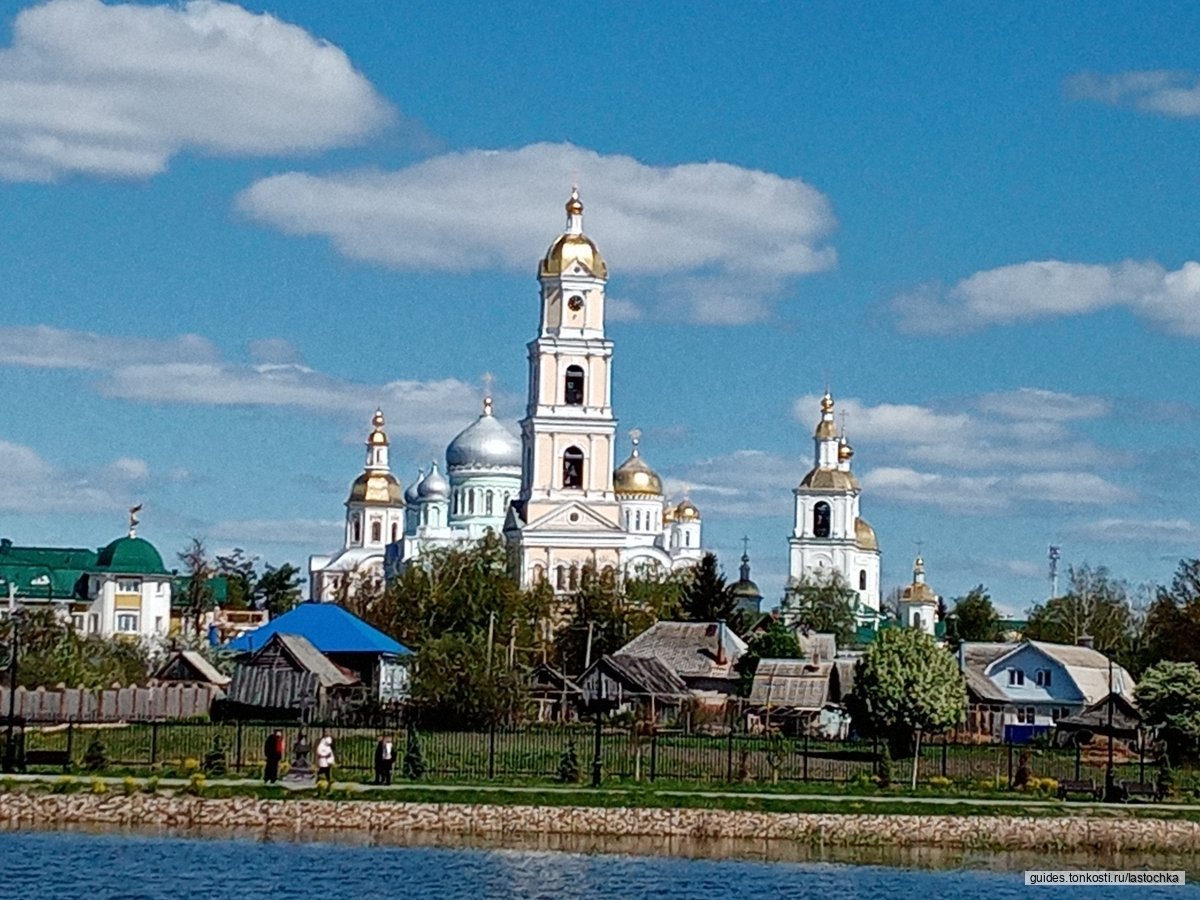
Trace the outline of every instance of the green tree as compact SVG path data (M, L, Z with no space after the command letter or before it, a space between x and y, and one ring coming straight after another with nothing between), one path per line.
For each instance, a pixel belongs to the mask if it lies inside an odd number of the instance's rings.
M739 633L743 630L742 615L737 601L726 581L715 554L708 552L701 559L700 563L693 568L680 598L680 612L685 621L711 623L723 620L733 630Z
M259 608L267 610L272 619L291 610L301 601L303 578L298 568L286 562L277 567L267 564L262 574L256 577L253 594L254 604Z
M520 720L529 695L524 672L507 666L503 654L488 646L486 634L447 634L423 641L418 649L410 689L410 697L420 722L427 726L451 726L468 729L481 729Z
M215 571L202 539L193 536L185 548L176 555L183 566L183 573L186 579L186 584L184 601L186 621L190 626L191 634L199 636L202 631L205 614L213 608L213 594L211 579Z
M1164 661L1152 666L1144 672L1136 688L1136 697L1146 725L1154 729L1167 748L1167 753L1172 764L1196 759L1200 748L1200 670L1195 663Z
M407 731L406 750L402 762L404 775L411 780L417 780L423 777L427 769L418 733L415 727L410 726Z
M917 728L927 733L938 733L954 726L962 720L966 704L965 682L953 656L922 631L904 628L889 628L879 632L856 665L855 684L850 700L853 722L860 733L887 741L892 759L911 756Z
M230 609L247 609L252 605L257 583L257 574L255 568L257 557L247 557L242 548L236 548L228 555L216 555L214 564L215 574L225 578L227 587L226 596L226 607Z
M1086 565L1069 569L1070 589L1067 594L1036 605L1031 609L1025 635L1028 639L1075 645L1083 635L1090 635L1096 650L1111 655L1128 668L1137 670L1136 661L1132 659L1135 619L1126 582L1112 578L1106 566L1092 567Z
M59 684L85 688L107 687L113 684L132 685L145 683L149 661L146 647L142 643L96 636L82 637L51 610L28 608L21 611L17 622L11 619L0 622L0 642L6 649L12 646L14 626L20 629L17 675L19 684L28 687L52 687Z
M1144 630L1145 661L1151 664L1163 660L1200 663L1200 559L1181 559L1169 587L1159 587L1147 613Z
M786 590L782 604L785 620L813 632L835 634L838 646L845 647L854 642L857 626L858 593L847 585L840 572L834 571L827 575L809 573L791 583Z
M747 639L747 649L734 666L739 675L738 692L743 696L749 695L760 659L800 659L804 656L796 637L795 632L781 621L774 619L765 630L749 635Z
M985 587L981 583L970 590L966 595L955 598L951 616L953 635L956 642L992 642L1000 639L1000 618Z

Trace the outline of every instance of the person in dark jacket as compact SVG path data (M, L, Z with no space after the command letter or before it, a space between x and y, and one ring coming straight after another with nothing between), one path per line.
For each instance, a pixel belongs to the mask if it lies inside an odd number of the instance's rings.
M284 752L284 738L281 730L276 730L267 737L264 747L264 756L265 760L264 777L265 783L274 783L278 780L280 763Z
M392 771L395 759L394 746L391 736L381 736L378 740L375 752L374 764L376 785L390 785L392 781Z

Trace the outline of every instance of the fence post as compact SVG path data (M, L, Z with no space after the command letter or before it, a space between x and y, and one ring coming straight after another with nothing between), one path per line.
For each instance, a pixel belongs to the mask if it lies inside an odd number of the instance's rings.
M804 735L802 773L802 780L807 783L809 779L809 748L810 735L806 729Z
M1013 784L1013 759L1014 745L1011 743L1007 743L1008 785L1010 789Z
M727 761L726 782L732 782L733 778L733 742L734 734L732 728L728 731L727 748Z
M243 723L241 719L236 720L235 743L235 771L240 772L243 766Z
M496 726L493 721L489 728L488 774L488 779L491 780L495 778L496 746Z
M943 741L941 759L941 775L943 778L948 777L948 735L943 735Z
M66 747L67 763L68 767L73 765L73 737L74 739L73 723L68 719L67 728L67 742Z
M1074 780L1078 781L1081 780L1081 747L1078 741L1075 741L1075 748Z
M651 738L649 772L649 781L653 782L656 778L657 758L657 731L652 731Z
M158 728L159 724L157 719L151 722L151 733L150 764L153 767L157 762L158 734Z

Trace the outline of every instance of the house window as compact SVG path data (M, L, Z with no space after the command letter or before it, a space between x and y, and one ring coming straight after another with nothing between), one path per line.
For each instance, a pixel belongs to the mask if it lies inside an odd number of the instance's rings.
M1047 669L1040 669L1035 672L1036 684L1040 687L1051 687L1051 670Z
M859 590L863 591L867 590L867 574L865 570L860 570L859 577Z
M139 629L139 616L135 613L118 613L116 616L116 631L119 633L136 633Z
M117 580L117 591L120 593L140 593L141 589L141 583L139 579L133 579L123 578Z
M88 616L88 633L99 633L99 614L93 613Z
M579 585L579 571L578 566L573 564L570 568L569 573L569 586L572 591L577 590Z
M1008 680L1009 686L1024 686L1024 672L1020 669L1008 669Z
M375 543L379 543L382 539L382 527L380 521L374 521L371 526L372 542Z
M816 504L813 511L813 535L819 538L827 538L830 534L830 526L831 512L829 504L823 501Z
M584 402L584 371L579 365L572 365L567 368L564 385L564 401L566 405L575 406L582 406Z
M566 571L565 566L560 564L556 570L556 588L559 590L565 590L567 586L566 579Z
M583 473L584 453L577 447L571 446L564 452L562 465L563 471L563 488L582 488L584 482Z
M165 633L163 625L163 617L157 616L155 619L155 633L160 635Z
M85 616L81 613L76 613L71 615L71 623L74 630L79 633L83 633L85 626Z

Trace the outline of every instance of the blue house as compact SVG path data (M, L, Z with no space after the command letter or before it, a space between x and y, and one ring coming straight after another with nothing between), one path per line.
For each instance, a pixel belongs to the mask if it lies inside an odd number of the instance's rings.
M994 736L1020 743L1049 731L1059 719L1077 714L1109 695L1110 659L1091 647L1026 640L1018 643L981 643L965 642L959 646L958 660L967 682L969 698L973 706L990 708L988 728ZM1111 663L1111 691L1129 700L1133 699L1135 681L1119 664Z
M407 696L409 679L408 664L412 654L409 649L337 604L321 602L305 602L261 627L242 635L224 646L231 651L248 655L259 650L276 634L299 635L336 665L355 674L382 701L400 700Z

